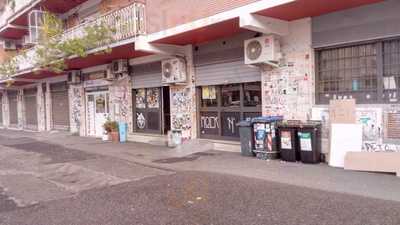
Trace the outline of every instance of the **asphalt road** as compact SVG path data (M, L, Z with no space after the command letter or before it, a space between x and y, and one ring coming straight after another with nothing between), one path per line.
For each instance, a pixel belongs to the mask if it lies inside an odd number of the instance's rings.
M181 172L171 175L158 176L104 188L85 191L74 197L41 203L28 207L0 213L0 224L17 225L99 225L107 224L112 225L192 225L196 224L233 225L239 224L254 225L314 224L323 225L400 225L400 203L373 199L350 195L322 191L259 180L221 174L192 172Z

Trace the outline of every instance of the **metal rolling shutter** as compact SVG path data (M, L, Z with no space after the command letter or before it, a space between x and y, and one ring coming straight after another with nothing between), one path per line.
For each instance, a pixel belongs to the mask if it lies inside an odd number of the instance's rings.
M28 129L36 130L38 125L37 114L37 90L35 87L34 89L30 89L24 90L25 113L25 119L26 121L25 128Z
M195 80L196 86L219 85L229 83L237 83L254 82L261 81L261 72L259 68L249 66L244 64L244 57L243 59L244 51L243 46L230 49L226 49L219 51L210 52L203 54L202 53L195 55L195 73L196 78Z
M133 87L134 89L141 88L160 87L162 86L161 67L161 62L154 62L156 63L152 63L146 64L133 66L133 72L132 81Z
M60 130L69 130L70 125L69 114L69 104L68 91L66 82L62 82L60 83L52 84L51 87L52 113L52 117L53 129Z
M10 126L12 126L16 127L18 123L18 118L17 101L17 91L8 91L9 109L9 118Z

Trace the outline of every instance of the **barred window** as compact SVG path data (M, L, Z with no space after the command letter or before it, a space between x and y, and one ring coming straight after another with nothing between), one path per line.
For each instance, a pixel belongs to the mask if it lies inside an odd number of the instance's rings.
M318 67L317 76L317 81L316 100L318 104L328 104L330 99L338 99L355 98L358 103L374 103L378 101L378 88L377 81L378 77L377 54L377 46L376 42L371 44L367 44L354 46L323 50L317 51L317 63Z
M390 41L385 41L383 45L383 94L384 102L390 103L394 103L398 102L399 93L400 87L400 40L392 40Z

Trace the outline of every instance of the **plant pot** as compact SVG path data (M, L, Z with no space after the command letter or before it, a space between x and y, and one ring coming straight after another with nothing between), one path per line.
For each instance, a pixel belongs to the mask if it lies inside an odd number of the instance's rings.
M110 133L111 139L113 142L119 142L119 135L118 131L113 131Z

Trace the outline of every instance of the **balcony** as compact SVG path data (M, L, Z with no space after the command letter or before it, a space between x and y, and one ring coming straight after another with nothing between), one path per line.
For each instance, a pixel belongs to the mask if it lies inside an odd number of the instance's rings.
M115 43L142 35L146 33L145 24L145 8L144 4L140 3L134 3L121 9L109 12L95 19L81 24L65 31L62 39L65 40L83 37L85 34L85 28L90 27L101 24L105 26L113 29L112 39ZM95 47L101 47L100 45Z
M101 24L102 25L112 29L111 37L112 41L107 43L100 43L90 49L92 53L96 52L98 48L113 47L129 43L134 42L135 38L146 33L145 18L145 5L141 3L134 3L126 7L113 11L107 13L103 15L64 31L60 41L64 41L83 37L86 32L86 28ZM17 70L17 74L20 74L30 70L34 69L36 62L36 57L35 46L26 51L23 55L19 55L14 58L16 63Z
M15 4L11 5L11 3L5 5L3 13L0 16L0 28L8 24L10 18L12 17L18 12L22 9L26 7L35 1L36 0L14 0Z

